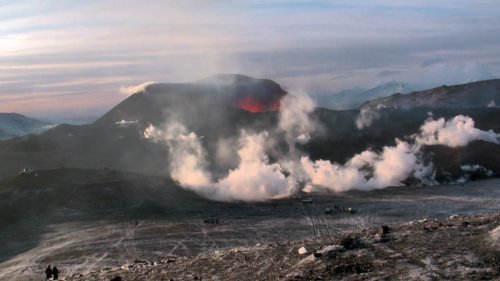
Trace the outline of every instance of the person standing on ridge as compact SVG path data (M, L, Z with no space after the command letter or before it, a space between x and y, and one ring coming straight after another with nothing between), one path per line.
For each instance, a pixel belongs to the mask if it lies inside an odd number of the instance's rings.
M51 268L50 265L50 263L45 270L46 278L48 280L52 277L52 273L53 273Z
M54 278L52 279L54 280L58 280L58 277L59 271L55 265L54 265L52 269L52 273Z

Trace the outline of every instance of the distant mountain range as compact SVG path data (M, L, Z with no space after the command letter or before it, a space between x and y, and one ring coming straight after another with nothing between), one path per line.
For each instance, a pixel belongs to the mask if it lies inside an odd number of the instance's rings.
M361 107L367 109L386 108L404 108L404 109L421 107L436 108L460 108L483 107L495 107L500 104L500 79L492 79L481 81L468 83L459 85L447 86L446 85L428 90L414 92L407 94L396 93L390 96L377 98L366 102Z
M397 93L405 94L412 91L403 82L395 81L388 81L380 84L374 88L366 89L358 87L350 89L343 90L336 94L330 95L319 95L315 97L316 103L321 107L338 110L355 109L365 102L376 98L388 96Z
M17 137L39 132L48 129L53 125L50 123L15 113L0 113L0 140L5 140L11 138Z

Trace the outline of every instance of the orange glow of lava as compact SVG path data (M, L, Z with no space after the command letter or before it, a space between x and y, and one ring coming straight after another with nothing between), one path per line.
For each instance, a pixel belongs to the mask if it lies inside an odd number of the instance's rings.
M280 102L279 100L275 100L271 102L267 103L256 99L251 97L247 97L238 102L240 103L238 103L237 107L239 108L249 112L256 113L260 112L277 111L280 109Z

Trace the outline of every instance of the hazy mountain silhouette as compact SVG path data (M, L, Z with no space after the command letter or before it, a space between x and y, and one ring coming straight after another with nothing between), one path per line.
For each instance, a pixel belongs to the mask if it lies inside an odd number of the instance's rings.
M319 106L326 108L338 110L355 109L365 102L379 97L383 97L391 95L395 93L400 93L405 94L411 91L403 82L395 81L388 81L380 84L373 88L368 89L358 88L349 89L343 90L338 93L331 95L320 95L315 98L316 101Z
M387 97L378 98L367 102L362 105L362 108L369 108L374 109L383 107L396 108L414 108L418 107L441 108L459 108L482 107L493 107L500 103L500 79L494 79L449 86L444 85L433 89L415 92L406 95L397 93Z
M27 135L32 133L36 133L50 128L52 124L41 120L29 117L16 113L0 113L0 140L3 140L16 137Z

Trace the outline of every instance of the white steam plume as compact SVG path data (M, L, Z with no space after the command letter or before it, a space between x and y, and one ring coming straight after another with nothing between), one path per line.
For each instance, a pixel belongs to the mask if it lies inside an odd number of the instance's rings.
M191 189L211 199L223 201L241 200L246 201L263 201L271 199L287 197L295 192L299 182L307 184L303 191L323 189L339 192L355 189L368 190L401 185L409 178L414 178L426 184L433 184L433 163L425 164L422 159L421 146L426 145L440 144L452 147L463 146L474 140L483 140L499 144L498 137L493 131L483 131L474 127L474 122L471 118L459 115L447 121L442 118L437 120L429 119L421 126L419 133L410 137L408 141L396 140L396 146L385 146L381 152L367 150L355 155L344 164L335 163L325 160L312 161L308 155L299 155L300 151L295 149L296 143L306 143L319 126L311 116L314 107L308 98L290 97L283 100L279 123L279 129L285 133L290 149L289 153L281 158L278 163L270 163L266 152L274 142L267 131L256 133L242 132L239 138L237 152L239 160L236 168L228 171L227 175L217 179L210 173L205 159L206 155L200 137L189 131L180 123L171 123L160 130L150 125L144 132L144 137L159 141L164 141L168 147L170 158L169 170L172 177L184 187ZM234 151L225 151L218 157L229 160ZM235 142L229 140L221 145Z
M295 142L302 145L306 144L310 141L311 137L309 133L303 133L301 134L295 138Z
M491 131L483 131L474 127L474 120L466 116L459 115L447 121L443 117L437 120L429 119L421 126L419 134L412 136L411 143L396 140L396 146L385 147L380 154L368 150L356 155L343 165L322 160L312 161L307 157L301 158L301 163L309 178L312 185L329 189L335 191L344 191L352 189L368 190L403 184L406 179L411 176L425 183L433 183L433 169L432 164L424 165L420 155L421 145L432 145L439 144L451 147L464 146L475 140L481 140L499 144L498 135ZM305 190L312 190L308 186Z
M417 147L413 146L406 142L396 140L396 146L384 147L383 151L379 154L369 150L363 152L352 157L346 164L342 165L323 160L311 161L308 156L301 159L302 165L308 176L312 185L326 188L336 192L345 191L352 189L367 190L382 188L389 186L401 185L409 176L413 176L423 181L428 181L432 171L432 166L425 166L417 154Z
M240 163L236 169L230 171L227 177L223 178L216 184L217 188L217 198L224 200L262 201L267 199L287 197L291 195L294 190L295 184L291 177L286 177L282 167L278 163L270 164L264 148L269 134L265 132L258 134L250 134L243 132L240 141L240 148L238 152Z
M289 176L297 182L305 182L309 180L301 165L300 160L302 156L296 145L306 145L310 140L312 135L321 129L320 125L312 116L315 106L311 98L305 93L300 91L295 94L290 94L283 98L281 104L278 126L281 131L285 132L285 136L289 151L286 156L282 156L279 162L288 171L292 174Z
M286 134L287 142L292 150L296 143L305 144L310 140L310 134L316 130L317 125L315 120L311 119L311 114L315 107L311 98L303 93L299 93L298 95L292 95L290 94L284 97L281 102L279 123L278 125Z
M148 81L137 85L128 86L124 86L120 87L120 92L124 94L129 95L139 92L141 92L145 90L147 86L154 84L156 84L156 82L152 81Z
M416 141L421 144L428 145L445 145L451 147L465 146L470 142L476 140L481 140L497 144L499 144L498 135L491 130L485 131L475 128L474 120L468 116L458 115L447 121L443 118L439 118L438 120L428 119L420 129L420 134L416 137Z
M184 126L176 122L172 122L166 126L162 131L151 125L144 131L145 138L151 138L156 142L163 141L167 144L169 153L169 169L171 176L174 180L179 181L185 187L195 190L200 188L209 187L211 184L210 174L206 170L205 152L201 144L199 137L193 132L189 133Z
M356 120L356 125L358 129L362 129L371 126L373 122L380 118L380 114L377 109L366 108L362 108Z
M265 151L268 133L253 134L242 132L239 140L240 144L238 154L240 161L239 165L235 170L230 170L227 176L217 181L211 180L211 176L206 168L205 154L199 138L192 132L188 134L186 128L178 123L172 123L165 127L165 130L159 130L151 125L144 131L144 136L155 141L165 141L169 149L170 161L169 169L172 178L184 187L194 190L214 200L225 201L241 200L246 201L263 201L291 196L296 185L292 177L287 177L282 167L278 163L270 164Z

